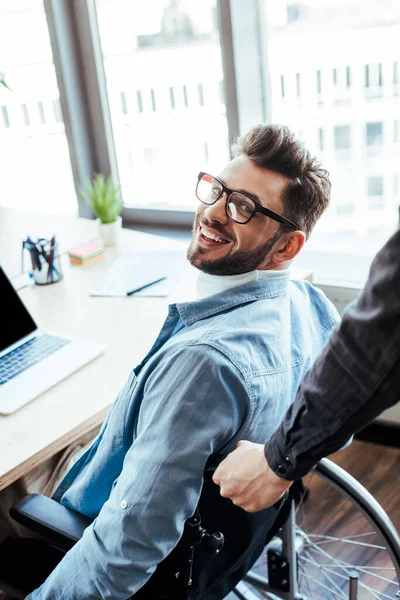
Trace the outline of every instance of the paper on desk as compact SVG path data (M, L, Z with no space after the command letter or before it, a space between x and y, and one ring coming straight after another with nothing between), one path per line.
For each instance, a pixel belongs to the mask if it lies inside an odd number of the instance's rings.
M186 252L182 250L159 250L157 251L139 251L132 253L125 253L116 259L90 293L91 296L125 296L130 291L164 277L166 279L143 290L134 294L136 296L168 296L174 290L187 263Z

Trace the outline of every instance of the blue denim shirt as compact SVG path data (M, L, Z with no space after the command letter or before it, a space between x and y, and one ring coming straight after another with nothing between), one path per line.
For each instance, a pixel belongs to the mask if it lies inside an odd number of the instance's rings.
M30 595L29 599L54 600L127 599L144 585L160 562L172 551L182 534L185 520L194 513L201 491L204 470L213 466L243 438L262 443L276 428L294 397L301 378L321 351L338 320L338 314L322 293L306 282L294 282L285 274L248 283L194 302L170 305L168 315L155 343L146 357L130 374L94 443L69 471L53 497L61 503L95 519L82 538L67 554L43 585Z

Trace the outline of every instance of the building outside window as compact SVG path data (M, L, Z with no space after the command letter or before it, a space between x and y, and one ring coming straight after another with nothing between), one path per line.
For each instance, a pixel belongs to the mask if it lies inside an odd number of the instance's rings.
M321 232L321 238L335 246L337 237L342 234L363 235L369 232L382 232L383 241L398 223L398 213L392 185L386 185L399 172L397 146L393 140L399 135L393 122L400 120L400 104L395 97L398 92L399 76L400 3L395 0L320 0L304 0L296 19L292 21L287 18L287 7L289 3L284 0L264 0L267 25L267 38L271 96L271 121L289 125L298 133L302 130L304 142L321 160L330 173L333 185L331 205L317 225L314 236ZM281 79L284 73L285 82L300 76L302 104L298 104L295 86L285 88L285 103L281 99ZM377 204L385 210L376 211Z
M324 130L321 128L319 128L318 131L318 149L321 151L325 150L324 149Z
M383 142L383 123L381 122L366 123L366 146L372 146L381 145Z
M334 128L335 150L345 150L351 148L351 126L347 125L337 126Z
M216 13L216 0L195 1L158 0L149 4L128 0L97 0L96 5L120 180L125 204L136 208L196 210L194 190L198 172L202 170L216 172L229 160L226 108L220 91L223 78L221 51ZM121 93L125 99L125 110L121 110Z
M396 60L393 64L393 93L394 95L398 95L400 90L400 61Z
M383 180L383 176L372 176L367 178L367 192L369 197L382 197L383 195L384 185Z
M1 0L0 5L0 70L5 72L7 82L12 91L0 86L0 159L1 173L0 206L46 213L77 213L77 202L66 135L59 102L59 95L45 13L42 0Z

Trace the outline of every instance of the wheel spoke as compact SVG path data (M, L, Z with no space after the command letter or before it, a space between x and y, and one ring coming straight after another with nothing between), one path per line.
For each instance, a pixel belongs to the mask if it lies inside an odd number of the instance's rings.
M335 559L339 565L332 562L327 564L321 563L317 563L314 565L321 568L326 567L341 569L345 567L349 568L349 569L358 571L394 585L395 585L394 579L389 579L372 571L369 569L382 570L390 570L394 572L395 570L394 568L374 567L366 567L359 565L355 565L347 563L339 559Z
M383 597L388 598L389 600L393 599L385 594L383 594L378 590L374 589L360 581L359 582L359 586L366 590L372 595L379 600ZM342 574L332 571L328 568L325 567L321 569L324 571L324 577L328 578L325 571L334 575L342 579L347 583L349 580L349 578ZM307 562L311 562L304 558L302 559ZM345 596L346 600L349 598ZM312 562L313 566L316 565Z
M331 584L341 596L344 600L348 600L348 599L341 588L340 587L331 577L327 575L326 571L330 572L329 571L328 569L324 569L324 575L325 577ZM309 562L318 568L320 568L320 566L317 561L309 560L304 557L301 557L308 562ZM335 576L336 574L337 573L333 572Z
M330 558L334 562L336 566L340 567L345 572L348 577L346 577L342 574L336 572L336 576L346 579L350 576L350 571L352 570L352 566L348 567L344 565L340 565L338 562L338 559L336 559L328 553L322 549L317 546L310 548L326 557ZM390 596L383 592L378 592L369 587L365 583L360 580L359 582L359 586L367 590L372 594L380 594L377 596L378 600L382 598L386 598L389 600L393 600L392 596ZM322 568L327 570L327 567ZM395 582L389 582L393 584Z
M319 534L308 534L308 538L315 537L321 537L325 539L316 542L312 542L313 545L319 545L335 542L340 542L348 544L353 544L355 545L369 547L375 549L383 550L387 550L387 548L383 546L371 544L364 542L355 541L349 538L350 537L345 538Z
M368 572L365 567L361 565L351 565L352 570L353 569L358 570L364 569L364 571L370 573L371 575L374 574L369 572L372 570L390 571L395 572L395 568L393 567L378 567L368 566ZM322 563L318 563L322 566L338 566L338 568L342 568L341 567L340 565L335 565L332 563L326 564ZM347 564L343 562L345 561L339 561L341 560L337 559L340 563Z
M307 574L303 571L302 574L302 576L308 580L312 580L313 584L315 584L320 587L321 587L329 592L332 592L331 588L330 588L325 584L324 584L317 580L313 577ZM348 598L345 599L348 600Z

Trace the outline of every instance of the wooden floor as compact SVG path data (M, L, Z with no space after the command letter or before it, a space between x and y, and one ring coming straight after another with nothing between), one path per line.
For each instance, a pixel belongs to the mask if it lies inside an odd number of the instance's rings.
M400 532L400 449L392 448L358 441L354 441L350 447L329 457L346 470L358 480L373 495L386 511L396 527Z
M320 600L334 600L348 597L347 571L341 571L339 576L335 556L354 565L370 569L371 576L361 572L360 579L359 600L391 599L395 600L398 588L385 580L394 578L392 566L386 552L375 548L382 543L369 524L347 501L342 502L336 491L328 489L317 476L305 480L309 493L306 503L311 510L304 510L304 517L298 512L297 521L304 519L304 530L313 533L316 541L327 536L348 537L354 540L350 543L324 541L322 545L305 552L301 569L304 574L301 591L310 598ZM351 446L329 458L335 462L356 478L375 498L383 507L399 532L400 530L400 450L359 441L355 441ZM265 559L260 559L257 571L265 571ZM315 565L322 560L325 577L321 579L321 569ZM312 584L312 579L324 582L316 585ZM321 555L319 549L332 554ZM228 599L233 600L234 596L229 594Z

